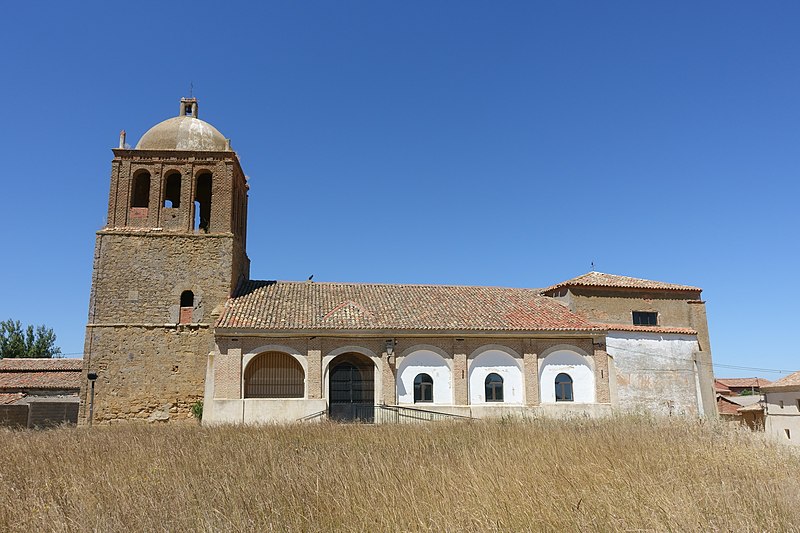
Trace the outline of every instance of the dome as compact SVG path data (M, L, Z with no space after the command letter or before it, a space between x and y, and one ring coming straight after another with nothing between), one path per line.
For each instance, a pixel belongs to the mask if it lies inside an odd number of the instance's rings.
M218 130L208 123L199 119L189 116L179 116L164 121L150 128L141 138L135 149L158 150L216 151L229 150L226 139Z
M150 128L141 138L136 146L136 149L149 150L175 150L198 151L226 151L230 150L229 142L218 130L208 123L197 118L197 107L195 99L182 99L181 115L164 121Z

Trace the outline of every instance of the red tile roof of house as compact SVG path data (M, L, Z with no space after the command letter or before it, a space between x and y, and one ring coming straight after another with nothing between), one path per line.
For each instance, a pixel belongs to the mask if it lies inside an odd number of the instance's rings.
M721 415L727 415L738 416L741 414L737 411L741 406L731 401L726 397L721 396L717 396L717 401L716 401L718 413Z
M80 390L83 363L82 359L39 359L17 358L5 358L0 361L0 390L9 391L37 389L56 390Z
M0 405L6 405L11 404L25 397L25 394L17 392L11 393L0 393Z
M758 388L767 385L771 385L770 381L763 378L716 378L716 382L721 384L728 388Z
M631 277L597 272L591 272L557 284L547 288L542 292L547 292L564 287L595 287L618 288L661 290L684 291L701 291L702 289L697 287L675 284Z
M782 378L766 386L762 386L762 390L767 390L771 391L776 390L783 388L796 387L800 387L800 371L798 371Z
M730 393L731 391L727 386L723 384L717 379L715 379L715 384L714 382L716 392L719 393L725 394L726 393Z
M605 329L570 311L556 300L541 295L538 289L456 286L254 281L247 281L241 285L234 296L227 303L217 323L217 328L246 328L276 330L306 329L311 330L399 330L496 331L601 331Z

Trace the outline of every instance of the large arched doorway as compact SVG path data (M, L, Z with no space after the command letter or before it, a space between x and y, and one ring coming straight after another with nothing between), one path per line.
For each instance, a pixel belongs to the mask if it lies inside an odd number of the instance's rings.
M331 420L342 421L353 421L374 422L374 366L371 360L361 354L349 353L335 357L330 366L329 379L329 416Z

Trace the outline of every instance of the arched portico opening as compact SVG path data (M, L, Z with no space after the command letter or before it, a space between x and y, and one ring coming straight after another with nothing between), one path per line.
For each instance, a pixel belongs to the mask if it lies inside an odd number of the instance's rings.
M375 375L373 362L366 356L356 353L346 353L336 357L330 364L329 379L329 416L331 420L374 422L374 383Z

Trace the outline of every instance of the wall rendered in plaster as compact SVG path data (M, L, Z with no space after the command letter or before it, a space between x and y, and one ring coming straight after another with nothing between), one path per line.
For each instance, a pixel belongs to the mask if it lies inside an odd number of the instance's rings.
M398 404L414 404L414 379L418 374L423 373L430 375L433 380L433 404L427 403L423 405L449 405L453 403L452 371L447 361L440 355L430 350L417 350L404 357L398 366L397 390Z
M539 382L541 403L546 404L556 403L555 394L555 379L558 374L565 373L573 379L573 403L595 403L595 381L591 358L585 357L573 351L567 350L558 350L549 354L544 358L540 360Z
M692 335L660 334L625 332L609 332L607 339L607 351L614 361L618 405L625 410L635 411L640 410L660 415L681 414L699 415L697 381L694 358L697 347L696 337Z
M517 360L507 353L499 350L492 349L482 353L470 361L469 370L469 395L471 404L486 404L485 395L485 379L491 373L498 373L503 379L503 393L504 399L503 404L524 404L524 386L521 369Z
M765 393L766 403L765 432L767 436L779 442L796 446L800 446L800 410L797 403L800 398L800 391L792 392L769 392ZM789 436L785 433L789 429ZM783 407L779 404L783 401Z

